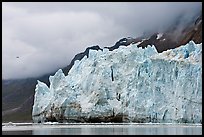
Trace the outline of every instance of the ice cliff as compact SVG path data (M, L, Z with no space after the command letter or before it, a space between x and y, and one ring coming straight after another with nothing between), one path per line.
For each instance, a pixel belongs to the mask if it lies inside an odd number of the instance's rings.
M138 122L193 123L202 123L202 44L195 44L192 40L187 44L177 48L158 53L153 45L143 49L137 47L137 44L132 44L128 46L121 46L117 49L110 51L106 48L102 50L89 50L89 56L84 56L82 60L76 60L66 77L60 68L54 75L49 77L50 87L39 81L36 86L34 102L32 114L33 122L44 122L48 121L69 122Z

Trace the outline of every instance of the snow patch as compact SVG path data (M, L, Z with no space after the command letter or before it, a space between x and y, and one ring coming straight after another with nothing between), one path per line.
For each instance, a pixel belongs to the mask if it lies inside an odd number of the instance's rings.
M160 39L163 35L163 33L159 33L158 35L157 33L157 38L155 39Z

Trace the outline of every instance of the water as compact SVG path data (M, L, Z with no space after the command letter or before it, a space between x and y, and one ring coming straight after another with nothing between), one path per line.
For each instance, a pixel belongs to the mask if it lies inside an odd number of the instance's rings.
M10 125L2 124L2 134L5 135L202 135L202 125L200 124L143 124L133 123L125 124L101 123L103 124L99 123L86 124L82 123L66 124L53 123L41 124L33 124L18 123Z

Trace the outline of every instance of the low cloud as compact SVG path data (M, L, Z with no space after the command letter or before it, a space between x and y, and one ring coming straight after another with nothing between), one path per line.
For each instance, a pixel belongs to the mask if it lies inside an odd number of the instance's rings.
M39 3L8 3L4 2L2 5L2 45L2 69L3 79L9 79L35 77L41 76L41 75L52 72L69 64L74 55L85 50L88 46L99 45L100 47L111 46L121 38L130 36L131 37L137 37L141 35L146 31L155 30L163 31L182 15L183 23L187 22L201 10L201 3L130 3L87 3Z

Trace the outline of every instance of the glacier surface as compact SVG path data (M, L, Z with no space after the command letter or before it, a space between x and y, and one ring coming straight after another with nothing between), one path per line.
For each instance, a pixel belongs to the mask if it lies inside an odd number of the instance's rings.
M116 122L169 123L202 123L202 44L195 44L192 40L191 42L177 48L158 53L153 45L143 49L137 47L137 44L132 44L129 46L121 46L117 49L110 51L105 48L101 51L91 50L89 52L89 57L85 56L82 60L76 60L73 66L66 77L60 68L54 75L49 77L50 87L39 81L36 87L32 114L33 122L45 122L49 121L68 122Z

